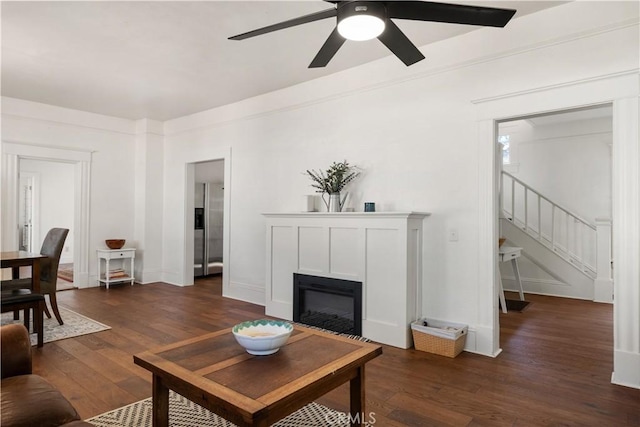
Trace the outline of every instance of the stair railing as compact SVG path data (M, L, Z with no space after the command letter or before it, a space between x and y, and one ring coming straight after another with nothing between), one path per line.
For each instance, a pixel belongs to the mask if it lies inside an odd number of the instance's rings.
M536 240L582 272L592 278L596 278L597 234L596 227L568 209L556 203L509 173L503 171L501 178L500 205L505 218Z

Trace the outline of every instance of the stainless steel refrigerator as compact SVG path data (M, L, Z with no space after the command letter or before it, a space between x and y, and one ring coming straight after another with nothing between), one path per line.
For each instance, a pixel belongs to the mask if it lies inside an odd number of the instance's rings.
M222 184L210 183L195 183L194 240L194 277L204 276L222 273L223 259L223 210L224 196Z

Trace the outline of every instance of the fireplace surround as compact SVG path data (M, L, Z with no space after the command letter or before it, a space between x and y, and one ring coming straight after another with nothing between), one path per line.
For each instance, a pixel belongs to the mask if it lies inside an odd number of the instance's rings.
M294 294L292 279L294 273L362 283L362 336L377 342L406 349L413 345L410 324L422 316L422 245L423 222L430 214L414 212L306 212L302 213L266 213L266 254L265 313L270 316L292 320L294 315Z
M353 335L362 335L362 282L294 273L293 278L293 321L330 330L335 332Z

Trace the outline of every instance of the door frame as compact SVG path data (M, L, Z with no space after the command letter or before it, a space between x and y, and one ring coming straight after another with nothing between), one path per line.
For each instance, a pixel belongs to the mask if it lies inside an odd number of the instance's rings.
M184 194L185 218L185 230L184 228L185 243L184 252L185 256L183 261L184 269L182 276L184 285L193 285L194 281L194 205L195 165L215 161L222 161L224 170L224 177L223 184L224 188L223 207L223 256L222 279L222 293L225 297L228 293L230 282L230 225L231 203L231 152L228 148L222 155L209 158L187 162L185 164L185 173L186 173Z
M486 353L496 356L500 353L499 332L499 318L497 306L499 285L497 248L498 242L498 181L495 151L495 142L498 134L497 123L508 119L539 114L543 114L609 103L613 105L613 139L612 172L613 200L612 204L614 253L616 264L614 271L614 369L611 382L640 389L640 373L636 370L640 359L640 302L638 295L640 284L640 237L640 151L638 147L640 102L638 96L640 92L637 70L627 72L607 75L483 99L471 101L476 105L478 116L478 176L479 282L481 286L478 309L480 333L478 343Z
M26 159L72 163L74 167L74 286L81 288L89 287L89 267L90 177L92 152L86 151L46 147L2 141L2 198L3 202L2 211L2 251L18 249L18 198L19 176L19 159Z

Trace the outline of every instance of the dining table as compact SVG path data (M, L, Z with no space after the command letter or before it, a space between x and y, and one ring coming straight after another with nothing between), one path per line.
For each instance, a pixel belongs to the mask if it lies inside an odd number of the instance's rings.
M0 288L3 289L29 288L33 293L40 293L40 274L41 262L46 256L39 253L35 253L24 251L4 251L0 253L0 266L2 269L7 268L12 268L12 275L11 279L3 280L0 283ZM22 279L19 276L19 269L24 266L31 266L31 277Z

